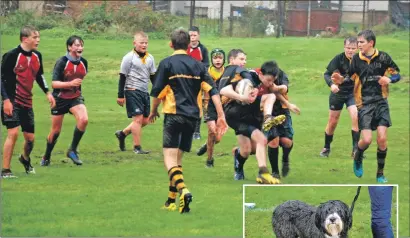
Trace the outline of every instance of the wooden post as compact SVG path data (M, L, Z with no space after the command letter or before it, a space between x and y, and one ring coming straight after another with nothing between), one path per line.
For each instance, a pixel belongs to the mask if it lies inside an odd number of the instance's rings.
M307 27L307 36L310 36L310 32L311 16L311 0L309 0L308 11Z
M229 30L229 34L231 38L233 34L233 11L232 7L233 7L231 3L230 6L230 19Z
M219 34L221 38L223 34L223 4L224 6L223 0L221 0L220 3L220 13L219 28Z

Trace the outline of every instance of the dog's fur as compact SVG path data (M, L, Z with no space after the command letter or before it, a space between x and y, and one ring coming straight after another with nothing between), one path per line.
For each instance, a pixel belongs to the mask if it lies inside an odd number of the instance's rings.
M348 206L344 202L337 200L331 200L321 204L317 207L312 206L297 200L290 200L276 207L273 212L272 221L273 230L277 238L348 238L348 230L351 229L352 223L352 216Z

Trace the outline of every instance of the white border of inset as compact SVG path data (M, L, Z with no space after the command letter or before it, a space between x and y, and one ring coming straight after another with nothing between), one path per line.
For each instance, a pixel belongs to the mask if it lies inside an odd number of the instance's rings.
M242 228L243 232L243 236L241 237L245 238L245 205L244 207L245 201L245 187L314 187L312 186L321 187L344 187L342 186L351 187L356 187L360 186L364 187L375 186L392 186L396 188L396 206L397 204L396 213L396 237L400 237L399 232L399 185L397 184L279 184L275 185L261 184L243 184L243 188L242 192L243 196L242 206L243 226Z

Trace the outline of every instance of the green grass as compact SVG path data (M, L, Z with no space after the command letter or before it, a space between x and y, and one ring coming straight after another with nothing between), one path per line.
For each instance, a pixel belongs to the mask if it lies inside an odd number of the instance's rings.
M132 145L131 139L127 139L127 152L119 152L113 132L128 125L125 109L116 105L118 75L121 59L132 47L132 40L85 40L84 57L89 61L89 72L83 84L83 92L89 115L89 124L79 148L85 165L78 167L66 162L64 154L71 140L75 122L71 115L66 116L61 134L53 153L51 167L45 168L38 166L45 149L45 140L50 128L50 111L45 98L38 86L34 85L34 109L36 116L36 142L32 155L37 174L26 176L16 158L22 149L22 135L17 142L11 168L19 178L15 180L2 180L2 229L0 236L183 236L242 236L242 184L255 182L257 171L255 158L250 158L245 168L246 180L242 182L233 181L231 148L237 144L231 129L216 148L216 167L210 170L204 168L205 157L198 158L194 152L205 140L206 128L202 126L202 139L193 143L193 152L184 155L184 178L194 197L191 214L182 216L176 212L168 213L159 209L167 197L168 179L162 160L162 120L143 129L142 147L153 152L147 156L135 155L129 150ZM227 52L232 48L243 48L248 54L248 67L257 67L266 60L276 59L290 77L290 99L302 109L302 116L294 116L295 146L291 154L292 164L291 174L282 182L288 184L305 183L314 184L333 183L348 184L362 183L369 184L375 183L376 163L376 149L375 140L366 153L368 158L364 161L365 173L363 179L357 179L352 173L350 124L346 110L342 115L332 146L332 156L328 159L320 159L318 154L324 144L323 132L328 118L328 88L325 84L322 76L325 68L332 57L343 50L342 39L286 38L256 38L252 39L226 38L221 39L205 38L201 40L208 48L221 47ZM409 116L408 86L409 80L409 50L408 39L404 33L389 37L377 37L378 49L387 51L401 68L403 81L391 86L390 102L393 125L389 130L389 149L386 165L386 174L390 183L400 185L400 235L409 235ZM43 53L45 75L50 85L51 72L56 60L65 53L65 38L51 38L52 32L43 31L39 50ZM150 40L149 52L155 57L157 63L172 52L165 40ZM8 36L2 35L2 53L18 45L18 35ZM7 133L3 129L2 135L3 141ZM298 199L298 192L293 196Z
M302 186L298 187L294 186L288 187L284 186L276 187L268 187L270 186L261 187L245 186L245 202L257 203L255 209L245 209L245 237L249 238L262 237L271 237L273 233L272 228L272 213L275 207L289 200L300 200L312 206L317 206L329 200L340 200L344 202L350 207L357 190L357 186L320 186L314 187ZM370 198L367 186L362 186L360 194L355 204L353 212L353 223L352 228L349 232L349 237L372 238L371 223L371 207ZM395 187L393 191L391 220L395 237L397 237L397 204L396 200L397 196L397 190Z

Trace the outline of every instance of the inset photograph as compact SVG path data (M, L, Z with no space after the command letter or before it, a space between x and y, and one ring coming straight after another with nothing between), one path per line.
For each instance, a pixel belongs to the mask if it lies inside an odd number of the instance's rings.
M243 209L244 221L243 236L248 238L259 237L298 238L314 238L379 237L398 237L399 226L398 221L398 185L280 185L272 186L244 185L244 204Z

